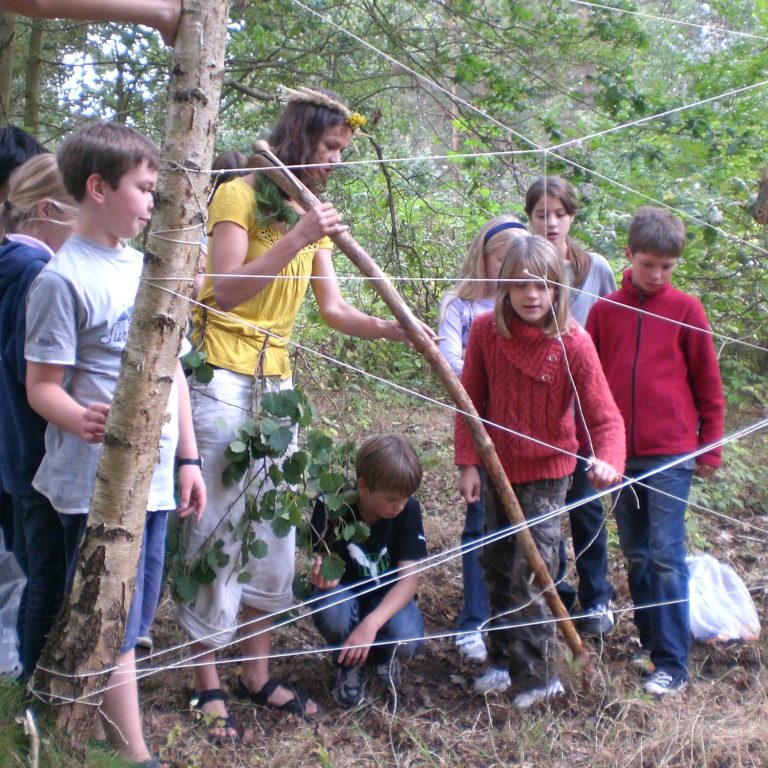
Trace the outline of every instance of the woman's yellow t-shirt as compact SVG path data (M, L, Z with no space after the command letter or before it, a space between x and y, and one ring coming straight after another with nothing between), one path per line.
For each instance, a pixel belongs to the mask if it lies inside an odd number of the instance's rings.
M267 287L229 312L223 314L215 302L210 278L205 280L199 299L207 308L196 306L193 315L193 342L206 353L207 363L248 375L255 374L288 378L291 374L287 345L302 301L309 284L315 252L319 249L332 247L328 237L304 247ZM240 225L248 234L248 248L245 264L255 260L276 243L283 235L275 229L258 224L253 215L256 203L252 186L240 177L217 188L208 212L207 232L210 237L217 222L227 221ZM210 239L207 272L213 272L212 265L214 242Z

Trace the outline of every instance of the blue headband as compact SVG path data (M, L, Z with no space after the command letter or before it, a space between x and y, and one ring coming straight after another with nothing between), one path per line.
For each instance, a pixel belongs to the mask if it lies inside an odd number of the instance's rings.
M507 222L503 222L493 227L485 234L483 242L484 247L493 236L502 231L508 229L522 229L528 231L525 225L516 221L509 221Z

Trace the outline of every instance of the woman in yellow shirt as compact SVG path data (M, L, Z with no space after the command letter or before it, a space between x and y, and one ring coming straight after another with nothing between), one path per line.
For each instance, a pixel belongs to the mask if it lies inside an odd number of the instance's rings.
M239 697L306 717L317 713L317 705L291 686L278 684L269 674L270 614L291 606L295 534L276 538L269 524L258 524L257 536L268 543L267 557L248 559L249 581L238 581L246 482L225 488L220 477L226 463L224 451L234 437L234 430L248 414L257 413L260 394L293 387L287 347L302 299L310 283L324 321L334 330L364 338L386 338L402 341L406 338L397 321L379 319L362 313L343 300L333 269L330 236L346 229L332 204L323 202L304 213L293 202L274 195L268 201L264 189L269 185L252 173L219 186L211 203L207 227L209 237L208 272L193 319L193 337L216 372L208 385L193 384L191 394L195 429L210 501L202 523L186 532L185 556L196 558L216 539L224 539L230 564L219 570L213 584L202 586L193 604L176 604L176 617L204 655L197 662L194 707L214 718L209 736L215 741L237 739L237 728L229 714L215 664L215 651L233 640L241 606L246 625L242 646L245 659L236 692ZM289 92L289 102L268 139L275 153L288 166L304 166L295 172L312 191L320 191L348 145L361 116L351 113L332 92L303 89ZM270 486L264 472L248 486L248 494L264 493Z

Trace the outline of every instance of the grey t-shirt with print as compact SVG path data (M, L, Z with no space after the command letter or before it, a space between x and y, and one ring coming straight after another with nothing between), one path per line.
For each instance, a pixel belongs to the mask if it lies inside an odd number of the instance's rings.
M64 245L33 282L28 295L25 355L27 361L65 366L63 387L72 398L84 407L95 402L111 403L126 341L143 264L143 254L129 247L110 249L74 235ZM50 500L54 508L61 513L87 513L92 495L101 445L90 443L49 423L45 437L45 454L32 485ZM166 510L175 508L173 489L173 462L178 436L178 396L174 385L171 390L147 509Z

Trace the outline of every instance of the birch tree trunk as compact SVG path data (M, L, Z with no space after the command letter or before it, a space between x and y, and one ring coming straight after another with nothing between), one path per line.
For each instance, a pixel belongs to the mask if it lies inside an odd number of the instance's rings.
M175 46L157 201L141 285L134 308L129 336L107 424L88 521L73 587L47 643L33 682L36 690L61 707L58 725L69 732L73 748L82 751L90 733L95 709L109 669L121 646L140 548L151 477L189 304L161 287L189 296L198 255L205 209L207 175L184 172L210 168L222 81L228 16L228 0L186 0Z

